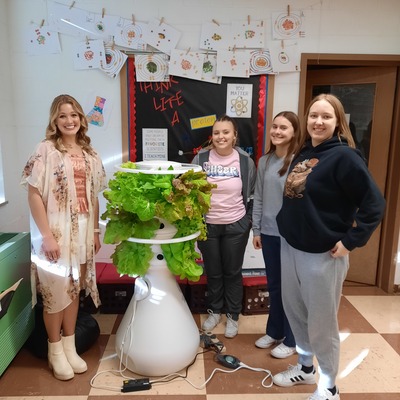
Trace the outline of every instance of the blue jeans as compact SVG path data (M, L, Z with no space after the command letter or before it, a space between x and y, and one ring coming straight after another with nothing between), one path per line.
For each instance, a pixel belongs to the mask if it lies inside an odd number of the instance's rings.
M273 236L261 234L262 250L266 269L267 281L267 286L269 293L269 303L270 301L269 315L266 327L266 333L273 338L278 340L285 338L283 343L289 347L295 347L296 345L294 337L283 307L282 299L281 280L281 240L279 236Z

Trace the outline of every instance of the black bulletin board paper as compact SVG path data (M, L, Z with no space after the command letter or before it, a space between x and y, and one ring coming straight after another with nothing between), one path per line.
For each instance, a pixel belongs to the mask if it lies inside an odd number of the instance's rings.
M129 161L143 161L142 140L142 129L164 128L168 130L168 160L185 163L190 162L198 150L208 144L211 133L211 126L195 129L191 128L191 119L213 116L218 117L226 112L227 85L231 83L238 84L252 84L252 91L251 118L235 118L238 124L239 132L239 146L245 150L256 160L262 155L265 135L265 119L267 103L268 83L268 76L252 76L248 78L222 78L222 84L215 84L178 77L171 76L169 82L136 82L134 60L131 56L127 61L127 93L129 141Z

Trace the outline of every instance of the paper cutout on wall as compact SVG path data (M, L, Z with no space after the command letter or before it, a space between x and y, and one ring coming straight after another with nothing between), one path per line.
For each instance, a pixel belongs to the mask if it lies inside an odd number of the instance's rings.
M54 2L47 2L49 18L49 24L51 28L61 33L76 36L88 36L91 30L90 21L94 21L94 14L76 7L69 7L69 6Z
M206 22L202 24L200 39L200 49L209 50L217 50L228 49L234 45L230 25L226 25Z
M103 40L99 39L100 40L88 40L75 44L74 66L76 70L91 69L101 68L101 65L106 65L105 53L104 44Z
M272 41L269 48L273 67L275 73L284 72L300 72L300 53L298 47L298 43L291 41Z
M217 55L215 54L206 54L204 60L202 70L202 74L201 81L217 84L221 84L222 78L221 76L217 76Z
M89 93L83 104L83 108L87 119L89 128L91 129L93 128L97 130L106 130L109 122L112 109L112 97L98 92L92 91L94 92Z
M181 34L179 31L167 24L162 21L156 19L156 20L151 21L145 26L143 34L144 41L156 49L166 54L170 54L171 50L176 48L178 42L180 38Z
M249 77L250 65L250 51L244 50L236 51L222 50L217 52L217 75L220 76L243 77Z
M232 21L232 29L234 45L237 48L264 48L265 38L265 31L264 24L262 20L254 21L242 20L244 21Z
M169 56L165 54L150 54L148 55L135 55L136 75L136 80L139 82L168 82L170 78L168 73L169 63Z
M115 44L119 45L119 46L137 50L145 51L147 47L146 43L143 39L143 34L146 24L139 22L134 22L131 20L120 18L115 31L114 36Z
M55 31L50 30L48 26L42 26L44 27L30 28L25 31L25 41L24 41L27 52L31 55L56 54L61 53L61 50L58 33Z
M112 40L115 35L115 32L121 17L117 16L106 15L102 16L101 14L94 14L93 20L91 20L89 25L91 33L90 37L101 38L107 42Z
M252 118L251 110L252 112L252 98L253 84L232 83L227 85L227 95L226 114L234 118Z
M204 58L204 54L197 52L193 52L181 50L173 49L171 52L171 56L169 64L169 74L174 76L178 76L185 77L191 79L201 80L203 67Z
M250 75L272 74L274 73L269 50L255 50L251 51L250 58Z
M100 69L112 78L117 77L126 60L128 56L112 45L108 44L104 45L105 53L105 64L101 63Z
M271 17L272 21L273 39L291 39L295 38L304 37L305 33L303 23L303 13L300 11L290 11L290 13L272 13Z

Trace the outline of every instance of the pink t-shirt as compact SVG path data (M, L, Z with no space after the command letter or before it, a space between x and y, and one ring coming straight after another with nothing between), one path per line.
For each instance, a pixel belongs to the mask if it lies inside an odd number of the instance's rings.
M217 188L212 189L211 202L211 206L206 218L206 222L212 224L226 224L233 223L239 220L245 215L246 211L243 201L242 190L242 181L240 177L240 163L239 154L235 149L230 156L221 156L214 150L210 150L209 161L204 164L203 168L207 175L207 180L211 183L217 184Z

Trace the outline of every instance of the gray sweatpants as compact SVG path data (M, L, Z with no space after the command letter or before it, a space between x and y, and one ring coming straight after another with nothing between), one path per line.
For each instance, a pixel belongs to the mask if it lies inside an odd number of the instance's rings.
M339 366L340 342L337 316L342 290L342 286L347 273L349 264L348 257L333 258L329 252L323 253L309 253L297 250L291 246L282 237L281 248L282 282L282 294L284 309L295 337L299 363L305 366L312 366L314 354L318 360L320 377L318 385L319 388L332 388L335 384Z

